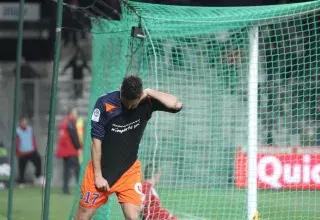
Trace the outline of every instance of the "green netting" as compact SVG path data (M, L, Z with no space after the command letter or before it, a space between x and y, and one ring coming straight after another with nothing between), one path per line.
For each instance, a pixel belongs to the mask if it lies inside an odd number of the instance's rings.
M160 5L132 2L122 5L123 15L121 21L93 20L93 59L89 119L96 99L104 92L118 89L123 76L127 74L137 74L144 80L144 86L177 95L184 103L184 110L177 115L156 113L147 128L138 154L143 165L154 161L161 165L162 171L161 181L157 188L163 205L180 217L186 219L246 219L248 210L252 208L247 203L248 197L246 185L239 184L237 176L246 180L245 171L248 172L244 162L244 170L238 170L235 165L241 148L245 156L248 145L248 119L249 76L251 35L252 27L258 27L258 47L259 51L258 78L252 81L258 83L258 139L258 150L267 145L270 152L276 146L287 151L294 146L316 146L318 121L319 117L317 109L318 97L319 47L320 29L319 12L320 0L307 3L257 7L210 8ZM274 191L272 184L264 188L259 185L257 206L261 219L320 219L320 195L313 187L320 183L304 184L304 190L294 185L289 189L283 190L279 187ZM93 219L123 219L116 197L112 197L107 204L99 209ZM145 39L139 39L131 37L131 26L141 26ZM88 161L90 154L90 120L86 138L84 164ZM293 163L294 156L287 155L285 163ZM71 217L77 206L80 196L78 191ZM320 159L314 159L313 163L320 163ZM260 179L267 179L257 173ZM271 175L266 170L265 175Z

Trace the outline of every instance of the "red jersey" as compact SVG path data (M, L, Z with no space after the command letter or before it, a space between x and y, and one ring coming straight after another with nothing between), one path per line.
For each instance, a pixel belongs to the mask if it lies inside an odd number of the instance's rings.
M69 118L67 116L61 123L59 127L59 132L58 145L56 151L56 156L60 158L78 156L78 151L81 147L81 146L77 132L75 122Z
M143 212L143 219L146 220L177 220L178 218L172 214L167 210L165 208L161 207L160 199L154 187L151 183L147 182L142 182L143 202L144 207Z

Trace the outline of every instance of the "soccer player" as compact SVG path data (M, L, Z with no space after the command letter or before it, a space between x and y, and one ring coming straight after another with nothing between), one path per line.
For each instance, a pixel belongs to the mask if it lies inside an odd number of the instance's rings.
M78 113L77 108L73 107L69 109L68 113L64 119L60 124L59 129L59 135L57 148L56 152L56 156L63 159L63 184L62 190L65 195L70 194L69 189L69 183L71 171L75 174L76 181L78 181L80 169L79 158L81 154L83 147L80 141L78 132L76 127L76 123L78 119Z
M35 167L35 175L34 184L39 185L44 185L44 178L42 175L41 157L38 151L38 146L36 140L34 131L32 127L29 123L28 118L23 117L20 119L20 123L16 130L17 133L16 152L18 158L19 170L19 187L24 188L25 184L25 170L27 165L29 161L33 163Z
M159 182L161 173L160 170L157 165L149 164L148 164L145 169L144 175L144 179L142 183L143 203L143 209L142 213L143 217L143 220L178 220L178 218L172 214L166 209L162 207L161 206L160 199L154 187L158 182Z
M179 112L182 108L182 104L176 96L149 89L143 89L142 82L139 77L130 75L124 78L119 91L114 91L99 97L95 105L91 120L91 135L92 139L91 150L92 157L87 166L81 188L81 197L78 208L76 213L75 220L89 220L93 215L98 207L106 203L109 197L112 193L116 193L124 215L126 220L137 220L141 211L142 199L142 188L141 179L140 162L137 157L140 142L147 124L154 111L163 111L173 113Z

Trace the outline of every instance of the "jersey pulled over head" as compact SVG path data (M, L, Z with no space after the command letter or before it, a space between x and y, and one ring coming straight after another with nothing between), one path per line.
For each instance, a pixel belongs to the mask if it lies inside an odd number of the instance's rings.
M123 79L120 90L121 101L124 107L128 109L133 109L137 107L139 103L143 92L143 88L141 79L139 77L132 75L128 75L130 76L127 76Z

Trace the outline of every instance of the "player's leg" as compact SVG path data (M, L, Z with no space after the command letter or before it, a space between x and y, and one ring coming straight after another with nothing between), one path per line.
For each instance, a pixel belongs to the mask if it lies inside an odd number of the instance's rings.
M75 215L74 220L90 220L93 216L96 210L96 208L87 208L83 207L80 205L79 205Z
M44 179L43 175L42 177L42 171L41 160L40 153L39 155L38 151L34 151L30 156L30 160L33 164L35 168L35 175L34 184L41 186L45 184Z
M70 167L69 163L70 165L69 159L70 161L70 157L65 157L67 158L63 158L63 179L62 190L64 194L68 194L70 193L69 190L69 186L68 188L69 184L70 171Z
M25 171L28 160L27 156L21 156L21 158L20 156L18 160L19 168L19 184L25 184Z
M140 205L136 205L129 203L120 203L123 213L125 217L125 220L138 220L140 215L141 207Z
M97 190L95 186L94 179L94 173L93 166L91 161L89 161L82 182L81 190L81 194L78 208L76 212L75 219L76 220L90 220L94 214L97 208L106 203L108 198L107 193L108 192L102 192Z
M80 167L79 158L77 156L72 158L72 163L73 169L76 179L77 183L79 180Z
M140 168L140 162L137 160L122 176L116 183L114 187L120 204L121 204L122 210L126 220L138 220L141 211L142 199L142 187L141 180L142 180Z

